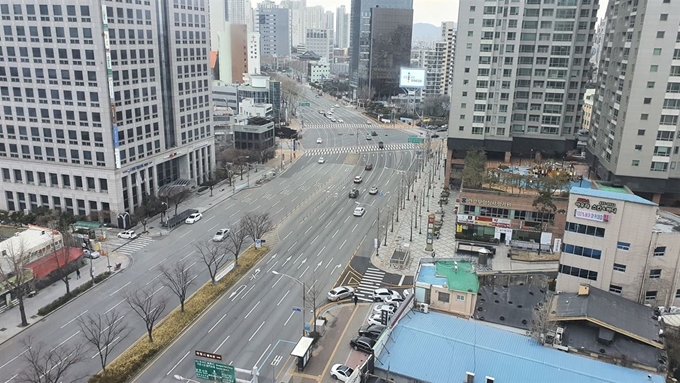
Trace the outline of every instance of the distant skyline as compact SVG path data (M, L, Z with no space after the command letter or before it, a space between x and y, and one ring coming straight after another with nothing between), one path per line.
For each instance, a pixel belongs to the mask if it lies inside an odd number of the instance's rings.
M427 23L439 26L445 21L457 21L458 13L458 0L414 0L414 23ZM319 5L323 6L325 10L329 10L335 13L337 8L344 4L348 13L351 12L351 0L307 0L307 6L314 6Z

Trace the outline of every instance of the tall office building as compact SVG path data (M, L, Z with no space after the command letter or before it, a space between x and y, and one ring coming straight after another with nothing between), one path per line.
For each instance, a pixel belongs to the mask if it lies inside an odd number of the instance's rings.
M247 24L247 12L251 6L249 1L243 0L227 0L227 13L228 17L227 21L233 24Z
M346 8L343 4L342 6L338 7L336 11L335 38L335 46L342 49L349 47L349 15L346 10Z
M413 9L396 9L377 7L371 9L370 25L371 29L370 34L371 38L370 45L368 82L367 88L369 99L389 101L391 96L395 96L401 93L399 85L401 68L410 66L413 17Z
M457 32L455 22L450 21L448 22L442 22L441 31L442 29L442 39L446 44L445 49L445 53L443 73L442 88L440 93L444 95L450 95L451 85L453 78L453 70L455 61L456 41Z
M469 148L481 147L494 156L510 161L511 154L527 156L532 154L560 158L567 151L576 147L576 134L581 124L581 106L589 69L588 61L597 17L598 1L559 0L548 2L537 0L505 4L466 0L460 2L455 62L452 87L448 147L455 158L463 157Z
M257 22L257 31L260 35L260 50L261 56L276 57L281 58L289 56L291 52L290 29L290 10L286 8L277 8L259 5L258 9Z
M84 216L94 212L107 220L118 213L131 212L144 201L146 194L154 195L160 186L182 179L200 183L207 179L214 166L214 145L211 128L209 53L209 9L204 1L191 0L188 7L180 6L180 0L169 2L162 7L148 3L133 4L104 1L81 0L75 5L70 1L52 1L49 5L38 1L23 1L12 6L0 5L3 29L0 40L0 91L2 95L2 110L0 114L0 162L3 196L0 200L0 210L21 211L43 206Z
M352 0L351 6L350 27L350 39L349 43L350 63L349 67L350 77L350 85L353 90L353 98L357 99L367 99L376 93L370 90L369 81L371 65L369 61L371 48L371 33L372 29L371 22L373 9L378 7L383 8L413 10L413 0ZM408 56L410 55L410 40L407 47L403 46L393 46L393 49L400 50ZM405 66L411 61L407 60Z
M332 62L333 56L333 43L332 30L324 29L307 29L306 34L305 46L307 51L311 51L315 53L319 56L325 59L327 63Z
M606 13L604 40L601 47L601 57L598 67L599 72L586 157L592 168L601 179L623 184L658 203L663 193L680 193L680 183L678 125L680 105L680 49L679 40L680 15L677 4L666 1L610 3Z

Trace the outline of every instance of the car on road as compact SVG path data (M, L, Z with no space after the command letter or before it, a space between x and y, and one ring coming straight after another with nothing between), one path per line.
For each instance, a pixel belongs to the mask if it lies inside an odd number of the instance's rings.
M373 301L378 302L383 302L390 298L393 299L402 299L401 294L399 294L399 292L389 289L385 288L379 288L373 291L373 293L372 298L373 296Z
M83 251L83 255L85 258L92 259L96 259L100 258L101 254L97 251L93 251L88 249L84 249Z
M338 118L337 121L339 123L344 123L344 120L342 118Z
M327 296L328 300L333 302L351 297L354 295L354 289L349 286L340 286L334 288L328 292Z
M372 140L372 138L370 134L367 134L366 136L366 140Z
M324 141L320 138L317 138L316 143L318 144L320 144Z
M331 377L338 380L342 382L347 382L354 371L353 369L345 365L339 364L334 364L331 368L330 373Z
M367 337L363 337L359 336L354 338L350 341L350 345L354 350L358 350L367 353L372 353L373 348L375 345L376 341Z
M369 194L372 195L376 195L378 192L378 188L376 186L372 186L369 190Z
M324 157L320 157L318 160L318 163L321 164L325 163L325 161Z
M371 136L378 136L378 134L374 131L372 131L371 134Z
M186 218L185 223L189 224L193 224L197 222L202 219L202 214L200 213L193 213Z
M366 123L367 125L371 125L372 124L370 120L367 120Z
M361 176L355 176L353 182L359 184L357 183L361 183L363 180Z
M137 238L138 235L136 234L134 230L127 230L117 234L118 239L119 238L126 239L133 239Z
M433 134L429 137L434 138L438 138L441 137L437 134Z
M373 339L377 339L382 333L386 328L386 326L379 324L375 324L371 325L365 325L360 327L358 331L359 336L367 337Z
M390 314L394 314L396 311L396 307L392 305L386 304L379 304L374 306L373 310L375 313L379 313L383 311L386 311L390 313Z
M363 207L356 207L354 210L353 215L357 217L360 217L364 215L365 213L365 208Z
M379 149L384 149L384 144L381 140L378 144Z
M330 117L331 122L337 122L337 119L334 117Z
M371 164L366 164L365 166L365 170L367 171L371 171L373 167L373 165Z
M320 114L324 114L324 111L323 110L319 110L318 113Z
M335 104L334 106L335 108L339 108L339 104Z
M230 231L229 229L223 228L224 229L219 229L213 237L213 239L212 240L216 242L220 242L227 238L228 234L229 236Z
M353 188L349 193L349 198L358 198L359 194L359 190L357 188Z
M382 313L375 313L377 314L373 314L368 318L367 323L370 325L382 325ZM392 315L388 313L388 321L391 316Z

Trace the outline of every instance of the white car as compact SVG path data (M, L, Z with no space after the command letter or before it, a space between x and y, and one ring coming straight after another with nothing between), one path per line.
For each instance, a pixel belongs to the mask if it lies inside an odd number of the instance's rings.
M367 120L366 123L367 125L371 125L372 124L370 120Z
M229 234L230 232L230 230L225 228L223 229L219 229L213 237L212 241L219 242L223 241Z
M368 318L367 323L370 325L383 325L382 320L382 313L377 313L372 315ZM388 318L390 318L392 314L388 314Z
M339 104L335 104L334 108L335 106L335 108L339 108Z
M188 217L186 218L185 223L190 224L196 223L197 222L202 219L202 214L200 213L193 213Z
M364 215L365 213L365 208L363 207L356 207L354 210L353 215L357 217L360 217Z
M357 184L362 182L363 180L361 176L355 176L353 182Z
M387 300L402 300L401 294L398 292L390 289L384 288L379 288L373 291L373 301L378 302L383 302Z
M372 195L376 195L378 192L378 188L375 186L374 186L369 189L369 194Z
M394 314L396 311L396 307L392 305L386 304L377 304L379 305L375 305L373 309L375 313L379 313L383 311L386 311L390 313L390 314Z
M317 144L321 144L323 142L321 138L317 138L316 142Z
M342 118L338 118L337 121L339 123L344 123L344 120Z
M97 251L93 251L86 249L83 252L85 258L92 259L96 259L100 258L101 254Z
M337 122L337 119L334 117L332 117L330 118L331 122Z
M119 238L126 239L133 239L137 238L137 235L134 230L127 230L117 234L118 239Z
M331 367L330 374L333 378L338 380L342 382L347 382L352 374L354 370L346 365L336 364Z
M349 286L339 286L329 291L327 295L328 300L333 302L351 297L354 295L354 289Z
M321 156L318 160L318 163L321 164L325 163L325 159L322 157Z

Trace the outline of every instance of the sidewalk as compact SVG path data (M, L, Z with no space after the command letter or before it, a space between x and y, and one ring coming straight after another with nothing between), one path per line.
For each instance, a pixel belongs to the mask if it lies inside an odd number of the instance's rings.
M65 284L59 280L46 288L38 291L37 295L31 298L25 298L24 302L26 314L29 323L29 327L18 327L21 321L18 303L13 307L1 313L0 314L0 345L34 324L43 319L43 317L38 315L38 310L52 302L66 293ZM69 275L69 286L71 291L84 284L90 282L90 260L83 258L85 264L80 267L81 278L79 280L75 272ZM103 256L92 261L95 276L108 271L107 256ZM129 258L123 255L112 253L109 260L112 272L114 264L118 263L122 264L121 271L125 269L129 264ZM68 306L69 303L54 311L55 312ZM84 293L74 299L81 299ZM109 278L116 277L114 275Z

